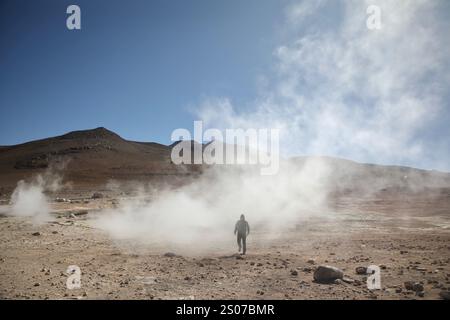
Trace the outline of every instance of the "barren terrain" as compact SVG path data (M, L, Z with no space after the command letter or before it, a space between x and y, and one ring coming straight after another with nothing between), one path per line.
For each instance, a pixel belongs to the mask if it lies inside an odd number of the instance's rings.
M0 298L5 299L332 299L441 299L440 293L450 290L450 193L449 174L408 168L367 165L336 159L328 159L335 175L336 192L328 199L328 212L318 212L298 221L276 234L267 232L265 225L253 224L248 241L248 255L238 255L233 230L235 220L229 220L229 237L221 241L208 243L207 250L196 250L194 243L190 250L162 242L142 243L132 240L115 240L92 223L107 208L112 208L122 201L137 196L130 191L112 189L107 186L110 179L127 179L131 186L138 177L153 186L166 185L177 186L190 183L203 170L193 167L180 169L170 163L170 146L127 141L103 128L88 131L71 133L63 136L0 149L0 263ZM65 188L49 194L51 215L45 222L36 225L30 217L8 216L11 194L20 179L26 179L47 169L52 159L69 162L64 171ZM340 268L345 274L344 280L323 284L314 281L313 274L319 264ZM381 290L369 290L366 285L366 274L357 274L356 268L376 265L381 268ZM81 268L81 289L67 289L67 267L75 264ZM377 192L365 192L365 186L381 185ZM404 283L409 281L416 285L414 290ZM300 166L305 159L295 159ZM385 185L387 177L393 184ZM102 196L92 197L97 192Z
M233 222L230 222L230 239L225 243L212 243L210 252L199 255L186 254L159 244L138 246L135 242L113 241L104 233L90 225L89 221L96 213L95 209L111 205L112 198L90 200L78 204L54 203L54 220L36 227L27 218L5 217L0 218L0 297L10 299L210 299L216 298L239 299L437 299L441 290L450 288L450 245L449 218L450 193L430 200L416 197L395 217L385 211L395 210L397 199L381 201L375 199L359 203L354 199L340 200L335 209L342 213L335 219L317 217L300 222L289 231L270 239L265 236L264 230L254 227L248 241L248 253L244 258L236 254L235 239L232 233ZM336 266L344 271L348 282L321 284L313 282L313 269L320 264ZM382 290L367 290L365 276L355 274L356 266L380 265ZM69 265L78 265L82 272L82 289L71 290L66 288L66 270ZM405 281L419 282L424 285L423 297L418 296L414 291L405 289ZM82 213L85 208L89 214L73 215L69 213ZM441 215L434 214L441 209Z

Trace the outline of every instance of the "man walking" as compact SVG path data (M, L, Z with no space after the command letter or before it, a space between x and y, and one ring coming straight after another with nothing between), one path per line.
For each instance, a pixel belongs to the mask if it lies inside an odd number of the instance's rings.
M237 240L239 251L240 252L242 247L243 251L242 254L245 255L246 253L246 238L249 234L250 232L250 228L248 223L245 219L244 213L240 216L240 220L237 221L235 227L234 234L236 235L237 233Z

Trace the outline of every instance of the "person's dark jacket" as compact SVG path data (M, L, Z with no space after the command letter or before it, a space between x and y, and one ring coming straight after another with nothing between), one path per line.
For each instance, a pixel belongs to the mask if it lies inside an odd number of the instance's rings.
M238 233L241 235L247 236L250 232L250 228L248 222L245 220L239 220L236 222L234 234Z

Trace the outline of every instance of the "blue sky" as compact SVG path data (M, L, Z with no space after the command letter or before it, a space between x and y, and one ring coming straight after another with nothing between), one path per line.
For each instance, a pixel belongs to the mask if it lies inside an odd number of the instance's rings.
M169 143L172 130L181 127L190 128L195 117L188 109L207 96L232 96L235 101L244 102L255 97L258 73L267 72L277 36L277 24L281 19L284 1L234 0L226 1L192 0L75 1L47 0L38 1L2 0L0 6L0 106L2 115L0 119L0 145L13 144L63 133L67 131L104 126L129 139ZM70 31L66 29L66 7L75 3L80 6L82 14L82 31Z
M137 0L128 1L80 0L75 1L55 0L28 1L24 0L0 0L0 145L8 145L61 134L69 131L104 126L130 140L151 141L169 144L172 131L177 128L192 129L194 120L204 120L208 128L279 128L281 132L281 147L284 155L325 155L346 158L362 162L403 165L450 171L450 36L450 2L446 0L423 1L359 0ZM82 31L69 31L66 27L66 7L71 4L80 5L82 14ZM367 6L377 4L382 12L382 29L374 32L366 28Z

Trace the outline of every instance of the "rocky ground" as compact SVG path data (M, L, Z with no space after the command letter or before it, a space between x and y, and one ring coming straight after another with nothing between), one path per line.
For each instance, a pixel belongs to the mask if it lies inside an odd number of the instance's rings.
M438 214L431 214L419 203L412 204L409 210L412 214L391 215L385 207L396 203L363 202L343 200L336 204L337 215L333 218L319 217L302 221L284 233L269 239L263 229L254 228L248 240L248 256L236 255L235 240L232 233L228 242L211 244L211 252L199 254L187 254L157 243L151 246L112 240L102 231L92 227L90 222L100 208L114 205L116 200L100 198L67 202L55 202L51 205L54 210L52 221L39 226L34 225L26 218L1 216L0 221L0 298L5 299L440 299L450 288L450 237L448 203L443 203ZM343 270L344 279L325 284L314 282L314 270L320 265L330 265ZM381 290L369 290L366 285L366 275L357 273L356 268L377 265L381 268ZM66 272L69 265L78 265L81 270L81 288L69 290L66 285L68 276Z

